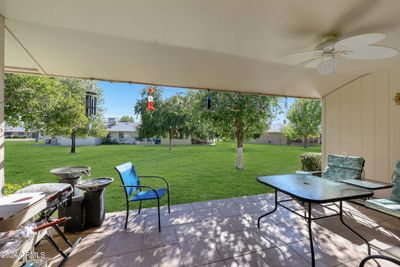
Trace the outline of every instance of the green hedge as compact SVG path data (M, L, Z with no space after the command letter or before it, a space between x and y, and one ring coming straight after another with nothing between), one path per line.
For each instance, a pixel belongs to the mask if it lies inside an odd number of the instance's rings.
M23 188L32 184L33 184L33 181L31 180L27 180L29 181L24 182L21 184L17 184L5 183L3 189L3 194L6 195L12 194L17 191Z
M301 154L302 170L305 171L321 171L322 159L322 155L321 153L317 153L307 152L309 153L305 153Z

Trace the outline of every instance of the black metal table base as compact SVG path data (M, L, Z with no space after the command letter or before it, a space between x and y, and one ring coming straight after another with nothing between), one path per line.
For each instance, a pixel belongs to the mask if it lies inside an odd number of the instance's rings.
M275 201L274 209L260 216L257 223L258 228L260 228L260 220L265 217L277 210L278 206L282 207L294 213L299 216L304 218L307 222L309 235L311 255L311 263L313 267L315 266L315 255L313 242L312 227L312 221L331 217L335 216L339 216L341 223L344 225L366 243L368 248L368 255L371 255L371 248L369 242L362 236L343 221L343 206L342 201L338 201L339 203L339 212L334 214L326 215L327 216L312 217L312 202L304 202L305 206L309 206L304 208L304 215L282 204L284 202L292 201L295 199L287 199L278 201L277 190L275 189ZM332 210L334 209L329 208Z
M46 234L45 237L46 239L55 250L63 257L62 261L58 264L59 267L63 265L75 248L79 243L81 240L81 238L78 238L73 245L68 239L67 240L64 234L63 233L62 237L66 243L70 246L70 249L66 253L62 250L61 249L50 235Z
M61 262L57 265L60 267L63 265L75 248L80 242L82 238L79 238L73 243L69 240L61 230L58 225L53 225L52 227L57 233L64 241L64 242L68 244L69 247L68 252L64 252L57 244L52 237L48 234L45 235L45 238L50 244L63 258ZM61 206L68 205L66 204L70 203L70 199L65 199L65 200L52 207L50 207L46 210L41 213L40 216L36 221L39 222L43 220L47 222L52 222L51 217L54 212Z

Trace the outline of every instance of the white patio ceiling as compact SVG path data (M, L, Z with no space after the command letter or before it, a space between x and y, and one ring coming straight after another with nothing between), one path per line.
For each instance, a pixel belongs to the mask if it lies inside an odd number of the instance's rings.
M295 51L310 49L322 41L324 35L331 33L339 34L343 37L370 32L383 32L388 35L380 44L400 50L400 1L396 0L252 0L158 0L84 0L0 0L0 14L6 18L6 26L5 63L7 71L18 71L38 72L53 75L198 88L227 90L302 97L321 97L359 76L384 68L389 68L400 63L400 56L391 59L371 61L353 61L341 59L337 71L330 76L321 76L312 68L290 70L291 65L286 63L283 56Z

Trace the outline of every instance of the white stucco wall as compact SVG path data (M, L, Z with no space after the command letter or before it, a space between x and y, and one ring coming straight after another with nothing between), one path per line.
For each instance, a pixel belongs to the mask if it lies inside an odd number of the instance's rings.
M172 145L191 145L191 137L187 137L189 138L180 139L176 139L174 137L171 141ZM161 144L164 145L169 145L169 139L167 138L161 138Z
M396 161L400 160L400 106L396 105L393 100L396 93L400 92L400 69L393 69L373 73L359 78L345 85L327 96L323 97L323 153L326 160L326 154L333 153L340 154L345 153L351 155L361 155L366 159L365 169L366 178L389 182L395 166Z
M269 144L286 145L287 143L287 138L280 133L267 133L265 134L259 138L252 140L251 143L260 144Z
M77 137L76 140L76 146L92 146L99 145L102 143L103 139L99 137L91 137L83 138ZM61 146L71 146L71 138L70 138L59 136L56 137L57 141L57 144ZM46 139L50 138L48 137L44 138Z

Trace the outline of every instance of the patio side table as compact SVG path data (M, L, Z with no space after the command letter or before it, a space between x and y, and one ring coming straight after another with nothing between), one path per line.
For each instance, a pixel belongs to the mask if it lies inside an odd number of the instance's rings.
M258 218L258 229L260 226L260 220L264 217L276 211L278 206L280 206L302 217L307 221L309 234L311 254L311 260L312 266L315 266L315 259L311 224L313 220L321 219L335 216L339 216L342 223L349 229L364 241L365 241L368 247L368 255L371 255L371 250L370 245L366 239L344 222L343 217L343 201L348 201L361 198L367 198L373 195L372 191L344 183L329 180L309 175L290 174L286 175L260 176L256 178L257 181L270 187L274 188L275 194L275 205L273 210L263 215ZM332 203L335 202L339 202L339 212L325 216L316 217L312 217L312 204L317 204ZM282 204L284 202L291 201L295 199L308 204L308 208L303 215ZM292 197L292 199L278 200L277 192L279 191Z

